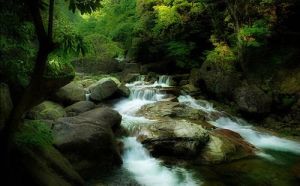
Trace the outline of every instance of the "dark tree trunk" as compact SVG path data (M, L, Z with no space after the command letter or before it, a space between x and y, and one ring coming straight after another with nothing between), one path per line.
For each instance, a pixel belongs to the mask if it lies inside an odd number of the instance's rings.
M39 47L37 55L35 62L34 69L32 73L30 83L24 91L20 98L15 105L10 115L9 119L4 128L0 133L0 137L1 153L3 157L1 159L1 169L3 170L2 175L6 179L10 180L12 174L10 171L10 155L13 145L12 140L16 132L19 128L22 122L24 114L34 106L41 102L44 96L42 88L43 80L43 76L46 66L47 59L50 52L54 50L54 45L52 41L52 23L48 23L48 36L44 27L42 17L39 9L39 5L38 1L28 0L24 2L31 12L32 18L39 43ZM49 21L53 22L53 12L54 0L50 0L49 9ZM3 183L7 183L4 180Z

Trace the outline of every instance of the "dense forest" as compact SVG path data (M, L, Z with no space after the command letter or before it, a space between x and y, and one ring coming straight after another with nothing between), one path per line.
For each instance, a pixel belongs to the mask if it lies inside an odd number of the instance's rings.
M299 185L300 178L300 28L296 21L300 18L300 1L295 0L67 0L0 0L0 35L0 113L1 185L39 185L44 186L92 185L165 186L222 185Z

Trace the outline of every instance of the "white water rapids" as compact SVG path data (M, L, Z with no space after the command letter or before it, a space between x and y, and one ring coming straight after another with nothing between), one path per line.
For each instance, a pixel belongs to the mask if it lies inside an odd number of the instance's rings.
M231 130L240 134L244 139L258 148L262 150L267 149L278 151L291 152L291 153L300 154L300 144L294 141L274 136L265 132L258 131L244 120L235 117L231 118L227 117L220 117L215 120L208 122L217 127ZM192 107L203 111L209 114L216 112L220 112L214 109L212 104L204 100L196 100L188 95L183 96L179 96L178 101ZM263 152L260 152L257 154L268 159L273 159L270 155Z
M130 99L124 99L115 104L114 108L122 115L122 126L126 128L134 135L123 139L124 145L123 161L124 161L123 167L128 170L139 184L147 186L188 186L201 185L202 182L194 177L192 173L188 172L186 169L178 167L168 167L163 164L157 159L153 158L143 146L141 143L136 140L135 133L142 125L150 125L155 121L147 119L143 117L137 117L136 112L144 105L157 102L167 98L167 95L160 92L158 88L165 87L169 87L170 83L170 78L167 76L160 76L158 80L151 84L146 82L144 77L142 75L139 80L126 85L131 90ZM259 131L242 119L241 119L220 114L218 118L213 118L208 122L217 127L228 129L238 133L247 141L257 147L261 151L256 154L269 160L275 160L275 158L265 150L271 149L277 151L290 152L296 154L300 154L300 144L297 142L272 135L266 132ZM212 104L204 100L196 100L188 95L182 95L177 98L180 103L185 104L190 107L204 111L209 116L215 113L222 113L215 109Z
M192 174L188 172L183 168L177 167L172 167L172 168L164 166L160 161L152 157L151 156L141 143L136 140L136 137L127 137L123 139L124 147L123 162L124 162L123 166L131 173L132 173L136 181L142 185L149 186L194 186L201 185L201 182L193 178ZM125 85L130 88L131 93L129 99L125 99L115 104L115 108L122 116L122 125L130 131L138 129L140 125L145 125L150 124L154 121L141 117L135 116L135 113L144 105L165 99L166 95L159 93L157 87L169 87L170 79L168 76L160 76L158 81L157 81L152 84L147 84L144 80L143 75L139 80L131 84Z

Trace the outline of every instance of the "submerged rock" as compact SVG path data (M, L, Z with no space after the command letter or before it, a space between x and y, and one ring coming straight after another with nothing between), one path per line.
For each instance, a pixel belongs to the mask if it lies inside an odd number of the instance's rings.
M66 116L66 112L62 106L56 103L49 101L45 101L31 109L27 114L27 116L29 119L42 120L54 120Z
M108 108L97 108L78 115L79 116L61 118L56 121L53 126L54 142L55 146L67 157L78 171L84 175L89 175L90 171L98 169L103 170L110 170L113 166L120 165L122 162L116 141L113 133L120 125L121 119L121 115L115 111Z
M209 141L203 150L197 161L202 164L213 164L230 161L247 157L256 155L255 154L255 152L256 148L252 145L247 142L237 133L227 129L221 129L219 128L214 130L210 133L210 137Z
M54 100L58 102L62 103L66 105L69 105L79 101L84 101L85 99L85 91L82 85L78 83L74 82L71 82L58 90L53 97Z

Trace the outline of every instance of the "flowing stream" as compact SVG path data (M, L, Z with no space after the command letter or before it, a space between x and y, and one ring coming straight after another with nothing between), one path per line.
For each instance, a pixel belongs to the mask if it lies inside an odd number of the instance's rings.
M137 81L126 85L131 91L130 97L119 101L114 105L114 109L118 111L122 116L122 125L130 132L130 136L122 139L124 145L123 162L123 167L139 185L152 186L181 186L206 185L297 185L300 178L291 173L300 171L295 164L300 165L300 145L298 142L282 138L275 136L270 133L257 129L242 119L231 116L215 109L212 104L205 100L197 100L188 95L182 95L177 98L180 103L205 112L210 119L209 123L217 127L231 130L240 134L244 139L258 148L257 157L250 159L245 159L218 165L188 166L184 167L176 166L168 166L158 159L153 158L143 146L136 138L140 127L144 125L150 125L155 122L144 117L136 116L136 112L144 105L157 102L168 98L167 94L161 92L160 88L170 87L171 80L169 76L159 76L157 81L153 83L149 83L145 81L145 77L141 76ZM214 113L219 113L217 118Z
M257 130L252 126L244 120L236 117L226 117L222 116L214 120L208 122L217 127L222 128L228 129L238 133L247 141L263 151L264 150L271 150L287 152L298 154L300 154L300 144L297 142L291 140L280 138L276 136ZM179 96L178 101L196 109L198 109L210 114L214 112L220 112L213 108L212 104L204 100L196 100L190 96L186 95L184 96ZM267 158L272 159L271 155L261 152L257 154Z
M123 159L124 163L123 167L128 170L132 174L139 184L147 186L192 186L201 185L200 181L193 178L192 174L180 167L168 167L162 164L159 160L152 157L139 141L137 141L134 135L131 137L127 137L123 139L124 149ZM143 75L139 80L131 84L127 84L131 92L130 98L121 101L116 104L115 108L122 116L122 125L133 133L140 125L146 125L155 122L142 117L138 117L134 115L143 105L162 100L168 96L159 92L159 87L169 87L170 79L168 76L160 76L158 80L152 84L145 83Z

